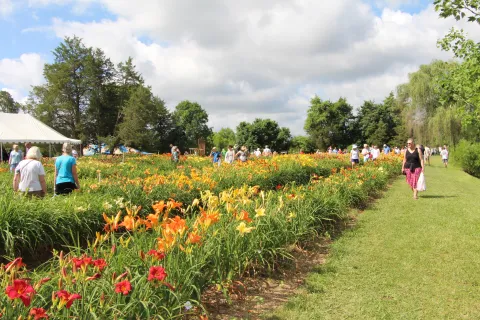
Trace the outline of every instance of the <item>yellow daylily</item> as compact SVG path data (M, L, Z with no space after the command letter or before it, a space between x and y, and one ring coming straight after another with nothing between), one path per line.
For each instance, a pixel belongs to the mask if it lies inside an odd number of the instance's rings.
M247 227L245 222L241 222L236 229L237 230L239 231L241 235L244 235L245 233L249 233L255 228L253 227Z
M260 217L265 216L265 208L257 208L259 209L255 209L256 214L255 217L256 218Z

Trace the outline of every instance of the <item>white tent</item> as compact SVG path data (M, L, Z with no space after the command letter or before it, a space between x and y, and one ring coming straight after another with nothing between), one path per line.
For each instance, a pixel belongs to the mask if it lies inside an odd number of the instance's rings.
M35 143L60 144L67 142L74 144L81 144L81 140L71 139L64 136L35 118L28 114L0 113L0 144L3 148L3 143L24 143L28 142Z

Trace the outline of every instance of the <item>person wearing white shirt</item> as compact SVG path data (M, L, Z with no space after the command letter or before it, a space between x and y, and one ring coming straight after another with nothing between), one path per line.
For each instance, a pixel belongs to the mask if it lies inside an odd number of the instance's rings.
M444 164L445 168L447 168L448 164L449 153L446 145L444 145L440 153L441 157L442 157L442 161Z
M229 145L228 148L228 149L225 155L225 162L231 164L234 162L235 154L234 149L233 151L233 146Z
M272 152L269 148L268 145L266 145L263 151L263 155L265 156L269 156L273 153Z
M368 144L364 144L364 148L363 148L361 153L363 157L364 162L367 162L369 159L370 151L368 147Z
M352 168L357 164L359 163L359 153L360 155L358 148L356 144L354 144L350 153L351 162L352 166Z
M373 148L371 152L372 156L372 160L375 161L380 155L380 150L377 145L373 146Z
M29 148L26 159L21 161L16 168L13 183L13 187L14 191L27 192L29 196L44 197L47 191L45 176L45 172L42 164L39 160L41 159L41 154L39 148L35 146Z
M254 154L256 157L260 157L262 153L261 154L260 148L257 148L254 153Z

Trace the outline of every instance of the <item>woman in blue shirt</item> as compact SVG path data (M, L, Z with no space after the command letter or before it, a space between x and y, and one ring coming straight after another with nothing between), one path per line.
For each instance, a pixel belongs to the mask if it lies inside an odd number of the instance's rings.
M80 189L80 184L79 184L76 166L76 159L71 155L72 151L72 146L68 143L64 143L62 148L63 154L56 159L55 166L55 194L67 194L71 193L75 189Z
M15 169L18 165L23 159L23 155L21 149L20 151L18 145L14 144L9 158L10 170L10 172L15 172Z

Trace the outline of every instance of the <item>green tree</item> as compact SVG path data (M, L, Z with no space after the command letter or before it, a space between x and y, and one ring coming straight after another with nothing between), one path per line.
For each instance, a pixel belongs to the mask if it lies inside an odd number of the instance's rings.
M304 136L296 136L292 138L290 152L298 152L301 150L306 153L311 153L315 152L315 145L314 141L311 140L310 137Z
M91 69L88 64L92 62L92 50L84 45L80 38L75 37L71 38L67 38L53 51L54 61L50 64L45 64L44 71L44 76L47 82L45 85L34 87L32 91L30 102L34 109L35 114L43 121L57 129L68 136L75 138L85 139L85 119L84 115L89 102L91 87Z
M304 128L318 149L325 150L330 146L345 146L351 143L352 139L352 129L353 121L352 106L347 103L346 99L340 98L337 102L323 101L317 96L311 99L311 105L308 111L307 117Z
M376 145L391 144L399 134L396 129L401 129L401 121L400 112L396 106L396 101L393 92L384 100L383 104L376 104L371 101L365 101L360 109L357 117L356 126L360 131L360 141L355 141L359 143L366 142L371 145Z
M441 104L441 94L442 88L440 82L443 79L448 78L452 68L456 64L453 63L436 60L427 65L421 65L418 71L409 74L409 81L397 87L397 102L402 113L404 120L406 134L416 138L416 140L424 144L430 144L433 135L428 131L428 120L435 114L436 110Z
M262 148L268 145L272 150L279 151L289 150L292 137L289 129L284 127L281 128L276 121L269 119L261 119L257 118L252 123L242 122L237 126L236 133L237 145L244 145L250 148Z
M480 141L480 84L478 80L480 76L480 44L472 40L467 38L463 31L452 29L449 34L442 39L438 41L438 45L445 51L452 51L457 58L461 59L462 63L456 64L446 78L440 80L440 85L442 86L441 97L441 104L450 111L453 105L461 120L463 136L472 141ZM480 25L480 0L434 0L435 9L440 12L440 17L446 18L453 17L457 20L463 19Z
M458 21L461 19L467 18L467 20L471 22L475 22L480 24L480 0L434 0L435 10L440 12L440 17L444 18L453 17Z
M179 146L183 145L187 147L198 145L198 139L202 138L208 140L212 134L212 129L208 127L208 113L196 102L191 102L187 100L181 102L177 105L173 114L173 118L178 131L182 130L185 138L183 141L171 141Z
M213 134L213 145L221 150L221 149L226 148L230 145L234 145L236 141L235 134L235 133L232 129L228 128L223 128Z
M153 96L150 88L139 86L132 93L129 99L123 109L122 114L124 121L119 124L118 136L125 145L149 151L155 151L159 150L166 151L166 145L169 143L165 140L169 135L173 125L170 114L166 108L164 102L160 99Z
M10 113L18 113L21 107L21 105L13 99L9 92L5 91L1 90L3 91L0 91L0 110L1 112Z

